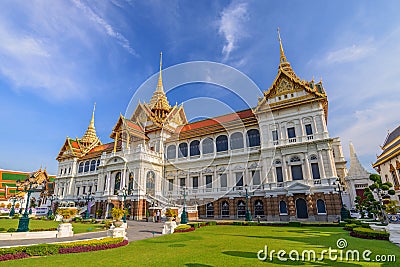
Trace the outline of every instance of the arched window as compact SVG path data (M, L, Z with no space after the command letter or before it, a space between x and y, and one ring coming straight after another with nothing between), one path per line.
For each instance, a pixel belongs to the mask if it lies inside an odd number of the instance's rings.
M146 194L153 196L155 195L155 173L153 171L149 171L147 174L146 179Z
M318 199L316 205L317 203L317 213L320 214L326 214L326 208L325 203L322 199Z
M315 155L311 155L310 157L310 161L317 161L317 156Z
M90 171L95 171L96 167L96 161L94 160L93 159L90 163Z
M190 143L190 156L196 156L200 155L200 151L199 146L200 142L197 140L195 140Z
M90 165L89 161L86 161L84 167L84 172L88 172L89 170L89 163Z
M211 203L206 204L206 217L214 217L214 208L213 203L209 202Z
M181 143L180 145L179 143L178 156L179 158L186 157L187 157L188 153L188 147L187 143Z
M167 159L175 159L176 155L176 147L175 145L171 145L167 147Z
M128 194L131 194L134 187L134 177L132 173L129 174L128 189Z
M260 200L256 200L254 204L254 211L255 211L254 215L257 216L264 216L264 206L262 201Z
M228 139L226 135L221 135L216 138L216 142L217 152L226 151L228 150Z
M290 160L290 162L293 162L291 163L296 162L300 162L301 161L299 157L297 156L293 156Z
M202 150L203 154L207 154L214 153L214 143L212 138L207 138L202 141Z
M230 138L230 145L231 149L239 149L244 147L243 138L243 137L242 133L238 132L236 132L232 134Z
M69 175L71 172L71 167L69 167L68 172Z
M250 129L252 130L247 131L247 146L249 147L260 146L260 137L259 130L255 129Z
M280 214L287 214L287 206L285 201L281 200L279 203L279 206Z
M237 216L240 217L245 217L246 210L246 206L244 202L245 201L239 200L237 203Z
M121 183L121 172L117 172L117 174L115 176L114 191L114 195L118 195L120 189Z
M223 201L221 204L221 217L228 217L230 216L229 212L230 214L229 209L229 205L227 201Z
M298 198L296 201L296 210L297 218L303 219L308 218L308 210L306 200L302 198Z

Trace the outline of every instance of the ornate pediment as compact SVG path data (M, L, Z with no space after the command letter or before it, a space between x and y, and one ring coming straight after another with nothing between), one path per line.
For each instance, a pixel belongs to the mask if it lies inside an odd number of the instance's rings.
M309 191L311 187L302 183L298 182L297 182L290 185L286 188L288 192L295 193L304 193Z

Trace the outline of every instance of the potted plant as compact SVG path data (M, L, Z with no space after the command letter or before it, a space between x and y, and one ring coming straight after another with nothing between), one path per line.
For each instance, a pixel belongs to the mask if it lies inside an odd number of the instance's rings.
M96 214L98 218L99 219L100 219L103 213L103 209L99 208L100 209L96 210Z
M56 212L57 212L57 214L62 216L62 221L65 222L70 222L72 218L72 217L76 215L76 210L71 209L67 208L58 208Z
M124 209L120 208L114 208L111 210L111 214L112 216L114 221L114 225L117 227L119 227L124 223L121 220L125 212Z
M174 217L175 219L177 215L177 214L175 210L169 209L167 209L165 213L165 217L166 216L168 221L172 221Z

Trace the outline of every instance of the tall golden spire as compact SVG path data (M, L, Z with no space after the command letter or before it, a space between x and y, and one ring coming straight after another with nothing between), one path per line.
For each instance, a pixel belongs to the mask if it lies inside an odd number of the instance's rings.
M156 90L159 91L163 91L162 75L162 52L160 52L160 59L159 74L158 82Z
M282 41L280 35L280 30L278 26L277 30L278 34L278 38L280 45L280 61L281 63L286 62L287 62L286 56L285 56L282 44Z
M99 138L97 136L94 124L94 116L96 104L95 102L90 123L86 131L81 140L81 142L85 147L89 146L98 141L99 141Z

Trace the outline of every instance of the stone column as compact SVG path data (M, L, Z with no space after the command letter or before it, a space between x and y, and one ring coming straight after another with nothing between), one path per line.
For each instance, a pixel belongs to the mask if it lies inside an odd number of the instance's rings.
M282 158L282 165L283 177L283 181L285 182L289 181L289 176L288 165L286 161L287 159L286 155L283 155Z
M324 165L322 154L322 151L318 151L318 162L321 174L320 172L321 179L322 178L326 178L325 170Z
M310 171L310 166L307 154L305 153L303 153L304 157L304 171L306 178L305 180L312 180L312 175Z

